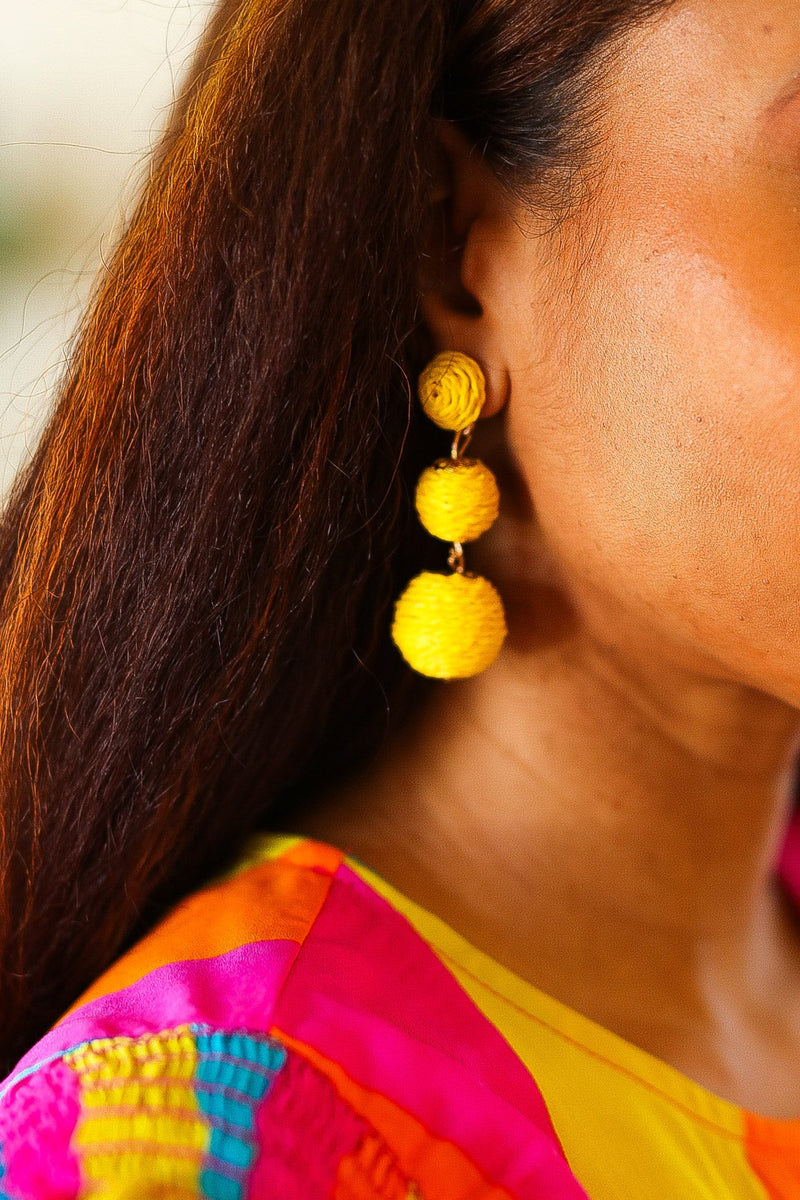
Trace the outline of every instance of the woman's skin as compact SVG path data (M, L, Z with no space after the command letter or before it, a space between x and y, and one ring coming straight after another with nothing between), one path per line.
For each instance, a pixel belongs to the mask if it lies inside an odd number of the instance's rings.
M790 806L800 735L800 0L680 0L672 9L628 35L622 55L608 77L601 152L605 170L587 179L591 204L556 228L538 232L451 126L441 125L442 175L431 198L438 231L419 276L425 315L437 348L465 350L483 364L488 398L468 451L494 468L501 490L501 515L491 530L465 549L466 567L494 579L505 601L510 632L498 660L480 676L440 683L429 705L363 774L330 793L300 828L346 848L522 977L681 1070L716 1093L768 1116L800 1118L800 930L772 872Z

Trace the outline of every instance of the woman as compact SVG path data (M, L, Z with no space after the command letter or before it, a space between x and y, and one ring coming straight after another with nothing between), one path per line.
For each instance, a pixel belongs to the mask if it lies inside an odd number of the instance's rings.
M47 431L10 496L2 523L3 1038L8 1073L0 1101L3 1196L378 1197L785 1199L800 1196L800 841L792 818L800 720L800 287L800 11L795 0L336 0L222 4L136 209L87 315ZM434 489L469 469L472 500L443 525L414 489L450 438L456 463L426 476ZM424 595L407 609L409 580L427 571L460 578ZM447 606L470 578L484 605Z

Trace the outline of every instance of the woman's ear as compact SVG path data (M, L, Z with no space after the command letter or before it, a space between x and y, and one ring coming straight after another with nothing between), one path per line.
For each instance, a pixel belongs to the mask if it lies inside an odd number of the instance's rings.
M497 220L509 209L498 181L462 132L452 122L436 121L436 167L429 195L422 256L419 264L418 284L421 312L436 351L457 349L475 358L483 368L487 383L487 396L483 414L489 417L501 407L505 397L507 376L502 345L502 315L497 302L497 244L492 247L492 237L498 234Z
M480 305L463 285L462 276L463 249L472 219L476 214L476 184L475 171L469 169L470 147L463 134L451 122L435 121L435 172L428 200L426 236L421 263L419 283L422 296L446 302L446 307L473 316L480 316Z

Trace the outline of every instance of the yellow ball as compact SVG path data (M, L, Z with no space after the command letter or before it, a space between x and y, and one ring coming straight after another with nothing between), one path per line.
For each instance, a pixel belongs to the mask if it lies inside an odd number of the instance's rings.
M418 394L423 408L429 418L442 428L453 431L463 430L477 419L485 400L485 379L479 364L472 358L458 351L449 351L438 354L419 375Z
M448 574L424 571L412 579L395 604L391 633L393 641L412 668L424 675L446 679L476 675L491 665L499 653L507 632L502 600L493 584L482 576L455 572Z
M466 542L476 539L492 525L499 513L499 491L494 475L486 465L477 459L441 458L423 471L419 478L415 493L415 506L423 526L434 536L446 541Z

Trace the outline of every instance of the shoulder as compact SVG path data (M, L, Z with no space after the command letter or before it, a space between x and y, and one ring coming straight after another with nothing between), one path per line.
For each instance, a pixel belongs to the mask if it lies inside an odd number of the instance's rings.
M569 1170L535 1083L507 1044L405 918L350 869L340 851L305 839L264 840L234 872L188 898L95 984L17 1067L0 1092L0 1196L76 1197L123 1174L137 1198L160 1194L238 1198L277 1195L356 1197L507 1200L512 1196L583 1197ZM283 1190L263 1184L264 1171L287 1182Z
M313 1058L311 1048L278 1030L276 1020L289 975L322 912L343 857L331 847L289 838L257 842L235 870L184 900L144 940L110 968L12 1072L0 1095L0 1193L5 1197L83 1196L101 1181L113 1194L186 1196L241 1197L284 1193L307 1196L362 1195L412 1196L414 1186L384 1136ZM370 894L360 892L354 907L360 909ZM347 872L337 883L348 891Z
M0 1107L0 1193L6 1199L89 1196L100 1183L105 1191L146 1200L152 1196L228 1198L274 1196L411 1197L419 1193L379 1129L342 1098L325 1074L277 1038L195 1025L174 1028L136 1038L121 1036L91 1041L44 1063L12 1084Z

